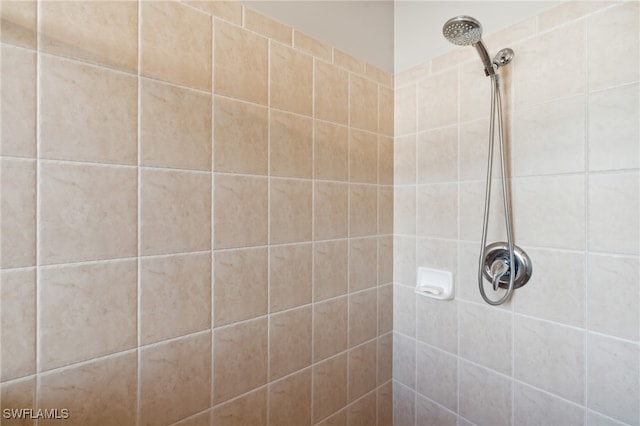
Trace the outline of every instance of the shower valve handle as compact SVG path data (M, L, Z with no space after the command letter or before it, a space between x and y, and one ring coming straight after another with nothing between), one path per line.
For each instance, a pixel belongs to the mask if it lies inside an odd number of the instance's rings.
M504 276L508 275L510 273L510 269L508 263L506 259L496 259L491 266L490 270L493 276L492 281L493 290L497 291L499 285L500 279Z

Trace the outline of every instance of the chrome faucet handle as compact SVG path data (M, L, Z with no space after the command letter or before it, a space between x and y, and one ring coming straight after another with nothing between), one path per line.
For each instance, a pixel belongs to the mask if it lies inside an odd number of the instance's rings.
M509 274L510 270L508 263L505 259L496 259L492 264L490 269L493 276L492 280L493 290L497 291L499 284L500 279L504 276Z

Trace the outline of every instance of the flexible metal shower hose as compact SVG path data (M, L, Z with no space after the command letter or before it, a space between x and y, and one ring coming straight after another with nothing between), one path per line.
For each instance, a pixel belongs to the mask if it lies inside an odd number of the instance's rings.
M481 247L478 270L478 279L479 289L482 297L489 305L500 305L506 302L510 297L513 291L516 272L516 265L514 255L514 244L512 235L511 216L511 204L509 198L509 193L507 185L505 145L503 131L502 109L498 74L495 73L490 76L492 88L491 95L491 107L490 124L489 147L483 225ZM509 252L509 284L506 292L499 300L492 300L485 294L483 279L483 272L488 226L491 192L493 161L493 156L496 115L498 123L498 132L500 144L501 170L503 199L505 215L505 222ZM494 283L501 278L499 277L494 277Z

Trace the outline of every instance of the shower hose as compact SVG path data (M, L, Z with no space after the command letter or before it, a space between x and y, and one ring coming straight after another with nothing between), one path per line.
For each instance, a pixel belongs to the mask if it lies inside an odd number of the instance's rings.
M506 174L506 150L503 131L502 109L499 82L497 72L490 75L492 89L491 94L491 105L488 159L482 237L478 271L478 283L481 296L489 305L501 305L509 299L513 291L516 271L511 221L511 205L509 197L508 185ZM500 143L501 175L506 230L509 255L508 265L504 260L497 260L491 265L490 270L493 276L492 280L493 290L497 291L500 279L509 274L509 283L505 294L497 300L493 300L488 297L484 289L483 276L483 271L485 259L485 252L488 228L492 180L495 127L496 117L498 124L498 135Z

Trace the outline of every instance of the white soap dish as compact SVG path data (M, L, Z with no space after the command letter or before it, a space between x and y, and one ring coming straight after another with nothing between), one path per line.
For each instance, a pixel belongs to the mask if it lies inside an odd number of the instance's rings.
M417 284L415 290L416 293L424 296L442 300L448 300L454 298L453 272L422 267L419 267L417 275Z

